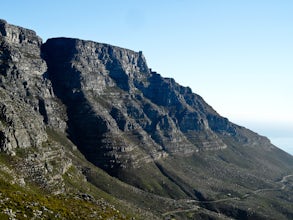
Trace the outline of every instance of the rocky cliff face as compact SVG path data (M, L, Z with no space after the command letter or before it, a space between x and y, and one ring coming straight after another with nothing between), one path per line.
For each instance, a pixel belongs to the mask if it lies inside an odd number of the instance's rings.
M102 167L113 166L125 167L156 160L169 154L189 154L203 150L211 150L222 149L227 146L218 136L216 132L221 131L233 135L237 127L221 117L209 106L205 103L201 97L192 93L191 89L180 86L172 79L164 78L154 72L150 71L141 52L134 52L126 49L98 43L74 39L58 38L48 40L41 48L48 65L48 75L57 96L67 106L68 124L68 132L71 138L91 161ZM222 124L215 122L219 120Z
M259 188L274 187L280 191L277 179L286 176L284 182L293 166L292 158L271 145L268 139L237 125L222 117L198 95L193 93L190 88L179 85L172 79L163 77L159 74L150 70L142 53L105 44L69 38L56 38L47 40L44 44L34 31L11 25L0 19L0 151L14 158L19 183L31 182L54 193L65 193L73 190L71 181L93 184L86 188L77 188L83 193L94 186L134 205L141 202L140 208L151 207L161 214L168 207L189 207L188 210L200 212L203 216L216 216L216 211L237 218L250 213L239 208L246 208L241 202ZM227 210L227 204L219 207L210 201L231 201L238 211ZM101 168L132 186L112 179L97 168ZM261 219L267 209L263 208L256 217ZM151 204L169 204L163 207L153 207ZM201 206L205 211L199 211L193 203ZM227 192L236 196L227 200ZM264 208L269 202L270 197L266 197ZM135 198L125 196L125 190ZM152 197L150 205L143 203ZM235 206L236 198L242 200ZM288 204L282 200L277 204ZM94 169L89 162L95 164Z
M41 116L37 114L36 117L34 111L38 110L40 106L45 103L38 98L42 95L48 96L49 91L43 88L44 81L41 79L46 70L46 63L40 56L40 47L42 43L40 38L32 31L9 25L4 21L0 21L0 42L1 48L0 53L1 61L0 65L1 73L0 77L1 91L1 123L3 127L1 137L2 146L4 150L12 152L16 148L23 148L33 146L39 146L46 138L45 128L42 122L43 120Z
M0 20L0 119L0 149L5 152L13 156L18 152L25 151L25 149L32 149L25 159L19 167L22 177L32 178L37 182L45 187L50 185L48 182L59 175L59 180L62 171L56 173L52 175L47 175L48 171L53 174L53 168L50 169L50 162L63 161L58 169L62 170L62 167L67 167L71 161L63 158L62 150L55 146L51 146L47 133L47 125L53 126L57 129L64 130L66 125L62 118L63 106L59 104L53 93L51 82L46 78L47 72L47 66L45 61L41 56L41 50L42 40L37 36L35 32L30 30L8 24L6 21Z

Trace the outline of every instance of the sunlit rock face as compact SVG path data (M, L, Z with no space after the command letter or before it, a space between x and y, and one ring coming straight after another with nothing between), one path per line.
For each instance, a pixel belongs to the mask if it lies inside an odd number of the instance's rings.
M50 97L50 90L43 79L43 75L47 69L45 61L41 57L41 53L40 49L42 42L40 38L33 31L7 24L4 20L0 20L0 85L1 99L0 101L1 133L2 150L12 152L17 148L25 148L33 146L40 146L42 142L46 141L46 134L42 116L36 113L46 97Z
M54 95L51 83L47 78L47 66L46 62L42 57L41 49L42 41L34 31L8 24L5 20L0 20L0 151L8 154L12 156L20 155L25 156L20 164L15 165L21 177L20 179L27 178L45 188L61 192L62 188L56 185L62 185L62 174L71 163L70 159L65 157L63 147L56 143L52 144L48 137L47 130L50 127L64 132L66 127L66 117L64 107ZM54 167L49 164L59 165ZM24 180L21 185L25 185Z

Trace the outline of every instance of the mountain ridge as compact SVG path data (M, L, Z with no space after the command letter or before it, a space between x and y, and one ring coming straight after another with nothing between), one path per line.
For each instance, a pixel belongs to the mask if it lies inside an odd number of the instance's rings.
M91 201L102 195L108 198L109 203L115 202L125 214L126 207L131 207L131 214L149 219L161 218L202 219L208 216L213 219L240 218L266 219L271 218L285 219L292 217L290 191L292 187L290 177L293 166L293 158L272 145L269 140L245 128L232 123L226 118L222 117L198 95L193 93L191 89L180 85L170 78L165 78L148 68L146 61L142 53L106 44L70 38L52 38L43 43L34 31L12 25L0 20L0 147L4 158L14 158L11 166L4 159L3 166L16 171L17 175L10 177L23 188L34 184L53 194L67 196L69 192L85 193L90 195L81 198ZM147 211L147 217L143 215L141 210ZM80 186L77 182L82 182L86 187ZM269 208L272 204L276 204L274 209ZM252 193L256 199L250 200ZM272 198L278 198L274 203Z

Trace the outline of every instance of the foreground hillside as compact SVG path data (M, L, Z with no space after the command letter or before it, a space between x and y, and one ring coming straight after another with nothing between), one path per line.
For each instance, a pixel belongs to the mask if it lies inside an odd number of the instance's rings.
M293 218L292 202L293 198L293 157L272 145L269 140L243 127L234 124L221 116L198 95L194 94L190 88L181 86L172 79L163 77L159 74L150 70L142 53L104 44L76 39L62 38L49 39L45 44L33 31L9 24L1 19L0 26L0 165L0 217L9 219L76 219L173 219L288 219Z

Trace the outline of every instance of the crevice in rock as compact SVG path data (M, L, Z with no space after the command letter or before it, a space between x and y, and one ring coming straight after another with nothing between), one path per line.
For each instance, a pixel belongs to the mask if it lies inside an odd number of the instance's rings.
M48 117L46 108L45 103L43 99L39 99L38 103L39 109L40 114L43 116L43 120L45 124L48 124Z

